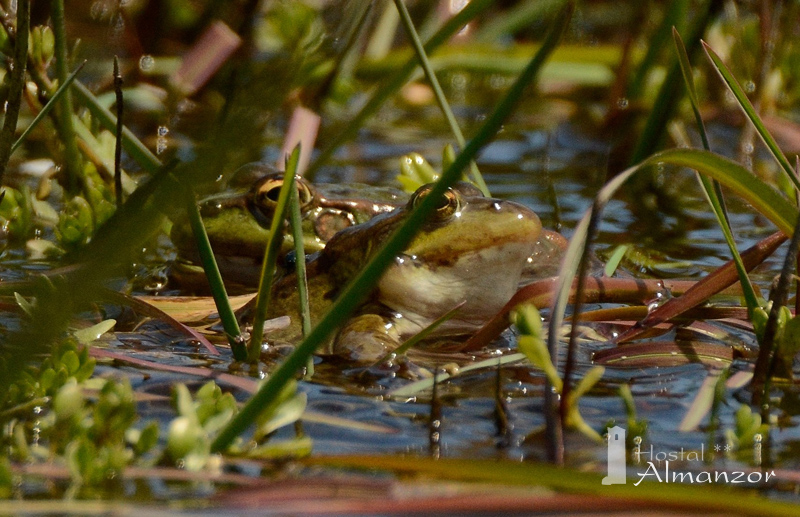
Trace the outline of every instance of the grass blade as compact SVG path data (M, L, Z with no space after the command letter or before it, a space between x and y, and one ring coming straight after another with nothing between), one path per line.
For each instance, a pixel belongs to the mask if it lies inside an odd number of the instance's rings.
M394 0L404 26L411 40L418 58L426 76L433 90L438 103L460 148L464 148L466 144L464 137L435 74L426 54L424 47L416 31L407 8L402 0ZM475 162L471 160L470 169L473 180L486 197L490 197L490 192Z
M258 293L256 299L255 311L250 343L248 349L248 361L257 362L263 339L263 328L267 310L270 301L271 291L277 259L283 238L283 229L286 211L291 190L295 188L295 174L285 174L271 223L269 237L262 266ZM299 144L290 155L287 166L287 171L296 171L300 157L301 149ZM298 260L304 259L298 256Z
M247 359L247 352L244 345L239 325L231 305L212 250L211 245L196 202L194 193L189 187L185 193L186 201L186 208L189 220L196 243L201 262L210 286L212 295L223 327L234 357L238 362Z
M384 356L375 362L373 366L377 366L394 358L405 354L411 348L423 340L442 324L452 318L463 306L466 302L466 299L439 317L426 327L407 340L395 349L389 352Z
M750 312L758 306L756 294L747 274L741 257L736 246L725 207L723 195L718 181L712 181L702 175L698 175L710 205L716 217L732 255L744 293L745 302ZM679 64L682 72L688 95L704 147L707 151L711 151L699 107L699 103L695 89L689 58L680 35L677 30L673 27L673 37L677 52Z
M298 189L291 189L289 201L289 210L290 228L293 236L295 257L295 268L297 279L299 310L302 322L302 334L304 338L311 332L312 326L308 290L302 222L300 207L299 194ZM296 161L290 161L284 175L296 176L300 165L300 158ZM314 375L314 367L313 358L309 357L306 369L306 379ZM298 143L297 147L298 151L302 145Z
M753 125L764 143L778 163L795 186L796 190L800 190L800 181L795 174L791 165L765 126L752 104L747 97L744 91L729 69L709 45L703 41L701 42L708 57L717 71L720 77L735 97L740 108Z
M212 444L212 450L218 452L223 450L254 421L262 408L276 398L286 382L292 379L298 370L305 365L312 354L354 310L376 283L385 269L394 261L396 255L406 248L414 233L435 210L443 194L460 176L463 169L485 144L494 137L521 98L525 89L536 77L546 59L557 45L565 31L574 9L574 4L570 3L560 14L544 42L529 64L474 137L458 156L455 161L442 175L431 191L408 216L405 221L341 294L334 305L312 331L295 350L268 379L262 387L220 433Z
M58 119L59 132L64 146L67 183L67 189L75 193L82 182L82 175L81 156L77 144L72 116L74 112L71 93L67 91L60 99L60 109ZM69 76L68 68L69 64L68 57L64 0L52 0L51 5L51 14L54 38L54 56L56 68L56 74L59 83L64 84Z
M85 59L70 75L67 79L55 92L50 99L35 117L28 127L24 130L18 139L14 143L11 148L11 153L17 150L23 142L27 136L38 124L54 107L59 99L76 78L78 74L87 62Z

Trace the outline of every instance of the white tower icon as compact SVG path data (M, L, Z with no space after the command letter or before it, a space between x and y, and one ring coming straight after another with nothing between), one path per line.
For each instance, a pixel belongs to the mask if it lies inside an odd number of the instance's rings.
M617 484L626 484L626 459L625 442L626 430L618 426L607 429L608 437L607 466L607 476L602 479L602 484L606 485Z

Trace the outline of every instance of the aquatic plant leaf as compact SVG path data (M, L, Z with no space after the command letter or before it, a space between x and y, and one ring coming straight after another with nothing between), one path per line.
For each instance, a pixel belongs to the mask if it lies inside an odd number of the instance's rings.
M742 88L729 69L722 60L707 43L703 41L702 45L709 59L723 81L734 96L740 108L753 125L758 134L788 178L794 185L796 190L800 190L800 181L795 174L793 168L766 127Z
M13 154L24 141L27 136L52 109L67 90L87 62L85 59L68 77L64 83L60 85L58 89L54 92L52 96L17 139L11 147L10 153Z
M204 224L198 207L194 192L190 187L184 192L186 210L195 243L208 284L227 339L235 359L240 362L247 359L247 351L239 324L232 307Z
M73 332L74 337L82 344L87 345L97 340L105 333L111 330L116 324L116 320L112 319L107 319L90 327L77 330Z
M252 330L247 352L247 361L256 362L260 353L262 344L264 323L271 296L272 285L274 278L278 255L283 238L283 229L291 191L295 189L295 174L287 174L281 187L273 214L269 235L261 270L258 292L256 296ZM301 152L301 147L298 143L288 160L287 170L296 171Z
M718 181L709 179L704 176L698 176L707 198L716 217L734 260L742 287L747 307L752 312L758 305L754 289L750 281L735 243L726 209L722 192ZM702 141L704 149L711 151L700 110L699 103L695 89L691 66L685 47L678 31L673 26L673 36L685 85Z
M721 377L722 369L711 370L704 380L690 406L683 418L678 427L678 432L688 432L695 431L701 422L711 409L715 396L717 385Z

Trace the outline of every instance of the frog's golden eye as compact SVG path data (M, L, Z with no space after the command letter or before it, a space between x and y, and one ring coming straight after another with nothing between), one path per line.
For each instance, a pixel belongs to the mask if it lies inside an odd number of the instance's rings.
M272 175L265 178L256 186L253 198L255 204L261 211L268 212L273 211L277 203L284 180L282 175ZM298 177L295 181L298 191L301 210L303 210L313 203L314 198L314 194L310 185L304 180Z
M457 211L459 207L459 198L457 193L453 189L449 189L437 199L436 208L436 215L440 217L448 217ZM411 201L413 207L417 207L421 201L427 197L433 189L432 185L427 185L417 190Z

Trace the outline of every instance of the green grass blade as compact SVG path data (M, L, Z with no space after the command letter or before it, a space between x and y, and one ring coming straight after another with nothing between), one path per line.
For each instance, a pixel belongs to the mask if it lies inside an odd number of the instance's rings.
M436 383L440 383L452 378L466 374L470 372L485 369L521 362L527 359L525 354L521 353L514 353L499 357L495 357L472 363L466 365L453 372L440 372L436 374ZM431 376L404 385L389 391L385 396L400 399L419 395L422 391L433 388L434 383L434 378Z
M122 138L124 150L144 169L151 174L157 173L162 167L162 163L127 127L123 127ZM113 133L116 131L117 117L99 103L94 94L79 81L74 81L73 86L73 91L78 99L85 105L90 112L100 123L104 128Z
M283 229L288 202L291 190L295 188L295 174L285 174L283 184L280 191L271 223L269 237L262 266L258 292L256 302L250 343L248 349L248 360L255 363L258 359L263 339L263 327L267 310L269 304L277 259L283 239ZM300 156L300 145L298 145L290 155L286 169L296 171ZM303 260L299 256L297 260Z
M302 328L303 336L305 336L311 331L312 321L311 323L307 283L306 266L301 215L299 203L299 194L295 188L290 193L289 207L290 225L295 246L294 250L296 258L296 272L298 283L299 304L300 304L299 310L302 320ZM285 175L294 175L297 170L287 170Z
M187 189L186 195L186 207L189 220L203 268L205 272L218 313L234 357L238 361L244 361L247 357L247 352L243 342L238 322L229 301L227 293L204 225L197 205L194 193L191 189Z
M700 174L699 178L707 198L718 221L732 255L743 290L746 305L751 313L758 305L757 297L748 276L740 255L736 246L724 203L724 198L719 183L715 180L710 180ZM682 40L677 30L673 27L673 36L683 77L687 90L688 95L704 147L707 151L711 150L700 111L689 58Z
M407 33L411 41L424 72L433 90L438 103L460 148L464 148L466 144L464 137L446 98L425 51L424 47L417 33L403 0L394 0L395 4ZM470 169L473 180L486 197L490 197L490 192L475 162L471 160Z
M11 148L11 154L18 149L28 135L38 124L44 117L48 115L63 94L76 78L78 74L87 62L85 59L72 73L62 85L61 84L50 99L36 116L30 124L22 133L18 139L14 143Z
M299 193L297 189L291 189L289 201L289 210L290 228L293 236L295 257L295 268L297 280L299 311L302 323L302 337L307 336L311 331L312 325L308 292L308 287L301 212L300 208ZM284 175L296 176L300 159L296 161L290 161ZM314 371L313 358L310 357L307 364L305 378L313 377ZM300 149L300 143L296 148Z
M405 83L414 71L417 65L416 59L412 57L406 64L384 83L380 87L347 125L343 130L334 135L329 144L322 151L306 172L306 177L313 179L316 172L322 164L326 163L337 149L345 142L354 137L367 119L377 111L379 107ZM425 52L430 53L446 41L469 21L489 7L493 2L489 0L475 0L470 3L436 32L425 45Z
M286 382L290 381L301 367L305 365L312 354L351 314L376 283L385 269L394 261L397 254L407 247L415 232L435 210L445 192L460 176L462 171L484 145L494 137L521 98L526 87L534 80L546 59L557 45L566 29L575 6L571 3L560 14L544 42L529 64L474 137L458 156L455 161L442 175L431 191L408 216L405 221L341 294L334 305L312 331L278 369L271 374L267 381L220 433L212 444L212 450L218 452L223 450L254 421L263 407L275 399Z
M76 192L82 184L82 173L81 156L77 143L72 116L73 112L72 94L68 90L60 99L60 108L58 120L58 127L64 149L65 164L68 190ZM64 0L52 0L51 5L51 15L54 39L54 55L56 74L59 83L65 83L69 74L68 69L69 65L67 49L67 41Z
M796 189L800 191L800 181L796 176L790 163L778 146L775 140L769 132L742 88L729 69L721 59L707 43L702 42L705 51L708 57L721 78L734 96L742 111L754 126L757 132L773 156L795 186Z

